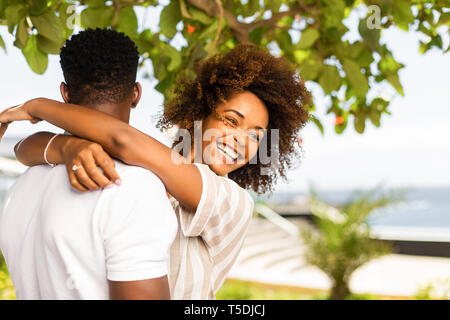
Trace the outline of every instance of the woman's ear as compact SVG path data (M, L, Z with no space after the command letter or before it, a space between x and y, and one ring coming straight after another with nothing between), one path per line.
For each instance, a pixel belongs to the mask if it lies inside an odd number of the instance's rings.
M142 92L142 88L140 83L138 82L136 82L133 89L133 96L131 106L132 104L132 108L135 108L139 102L141 97Z
M69 92L67 85L63 82L61 82L60 87L60 92L63 99L65 103L70 103L70 99Z

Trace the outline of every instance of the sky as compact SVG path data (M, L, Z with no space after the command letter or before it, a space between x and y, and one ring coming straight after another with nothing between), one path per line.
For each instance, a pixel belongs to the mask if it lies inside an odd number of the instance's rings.
M357 134L351 122L342 135L334 134L334 115L324 115L327 108L326 100L315 86L309 85L316 102L319 117L325 126L325 134L321 135L318 129L312 124L308 124L302 131L304 153L300 166L288 173L289 182L279 182L275 189L279 191L297 190L306 191L312 184L318 189L343 189L370 188L381 183L387 187L450 186L450 87L448 77L450 69L450 56L433 49L423 56L418 49L418 35L391 28L382 32L382 37L392 51L396 59L406 66L400 72L400 79L404 88L404 97L394 93L390 107L391 116L383 115L380 129L367 122L364 134ZM19 104L36 97L43 97L60 100L59 85L63 79L58 56L50 56L48 68L44 75L33 74L20 51L12 45L13 38L7 31L6 27L0 26L0 33L7 45L7 53L0 49L0 110ZM143 85L143 95L137 108L132 112L130 124L166 144L170 143L169 139L155 127L155 119L162 110L163 97L153 88L156 82L143 78L140 73L137 80ZM45 123L33 125L27 122L10 124L6 137L22 137L43 130L60 132L61 130ZM160 8L147 10L146 24L155 29L157 25ZM142 17L145 12L138 12L138 16ZM349 25L358 20L350 19ZM392 95L391 91L387 91L385 95Z

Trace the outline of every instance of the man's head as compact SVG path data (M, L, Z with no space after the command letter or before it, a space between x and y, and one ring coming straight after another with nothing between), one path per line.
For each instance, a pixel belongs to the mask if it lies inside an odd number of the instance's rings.
M60 86L62 96L65 102L83 105L109 114L128 123L130 108L136 107L141 95L141 86L136 82L136 78L139 56L136 46L125 34L108 29L100 29L88 29L72 36L61 49L60 56L60 62L65 81Z

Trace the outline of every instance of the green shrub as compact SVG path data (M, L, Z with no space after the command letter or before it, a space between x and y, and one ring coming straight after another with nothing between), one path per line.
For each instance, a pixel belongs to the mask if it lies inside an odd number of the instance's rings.
M15 293L14 288L7 269L6 264L2 255L0 253L0 300L14 300L15 298Z
M444 279L439 278L434 280L429 281L427 284L420 286L415 295L414 298L418 300L450 300L450 278Z
M217 294L216 297L217 300L323 300L328 298L328 294L320 292L316 293L299 292L302 290L296 290L281 288L263 284L258 284L250 282L238 280L232 280L228 279L224 284Z
M318 199L317 193L312 189L311 196L310 209L318 228L308 227L301 228L301 235L306 245L305 260L308 264L316 266L326 273L332 282L330 298L337 300L346 299L350 294L349 283L352 273L362 265L374 259L391 252L391 248L387 243L371 238L370 227L366 220L371 212L375 209L401 201L403 191L392 192L384 195L379 195L373 199L377 192L378 187L365 193L359 192L346 204L339 208L335 208Z

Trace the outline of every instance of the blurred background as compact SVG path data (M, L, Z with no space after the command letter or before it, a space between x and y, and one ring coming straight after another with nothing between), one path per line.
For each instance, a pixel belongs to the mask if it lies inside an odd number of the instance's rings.
M435 3L399 1L397 5L390 1L337 1L331 5L329 1L242 1L222 1L223 10L234 13L240 23L267 21L284 12L278 23L263 25L260 37L250 35L251 41L269 48L274 55L284 55L297 65L304 79L314 98L312 113L317 121L310 121L300 133L303 155L298 167L289 172L287 181L279 181L273 194L255 196L255 216L239 260L218 295L218 299L380 299L419 298L449 299L450 293L450 101L448 74L450 69L448 25L449 7L445 1ZM168 145L171 139L155 127L156 120L163 107L166 92L172 83L155 68L159 55L173 57L172 49L180 52L180 63L171 72L182 72L185 59L192 59L192 52L186 49L200 45L208 52L225 51L241 41L227 22L220 28L221 16L186 1L139 1L132 7L136 20L124 20L118 29L133 34L143 57L138 77L143 89L142 100L132 114L130 124ZM0 49L0 86L1 110L37 97L44 97L60 100L59 85L63 79L58 56L41 48L48 60L44 68L35 66L24 48L17 44L20 22L29 23L28 45L32 37L42 32L25 18L17 18L17 27L8 28L6 8L14 2L3 1L0 11L0 44L4 43L5 50ZM38 131L62 132L59 128L46 124L12 123L0 145L0 201L25 168L14 159L13 147L20 139ZM340 52L347 48L351 52L359 50L356 44L362 46L372 58L356 72L368 83L362 90L350 74L354 70ZM74 1L76 13L81 14L81 27L75 24L73 32L93 25L83 10L115 6L112 2ZM378 5L381 10L381 28L374 31L361 28L361 22L371 17L368 5ZM0 299L14 299L13 288L3 262L0 272ZM335 36L339 43L333 48L332 29L323 17L331 7L338 13L343 8L334 29L345 31ZM172 50L159 44L157 53L144 48L155 43L144 43L146 29ZM331 84L326 81L334 76L324 70L330 66L336 66L339 84ZM57 1L46 1L44 11L58 12ZM179 10L180 20L166 22L169 10ZM389 72L383 69L384 61L390 61L396 66ZM309 60L321 66L322 71L312 71ZM201 20L211 19L209 34L202 30L209 28ZM129 31L126 26L136 21L137 30ZM384 110L372 102L379 98ZM305 7L316 16L310 16L302 11ZM192 39L196 32L208 36ZM270 34L270 30L285 30L289 31ZM170 32L169 23L175 26L175 32ZM289 44L282 43L288 33ZM210 49L215 40L217 48ZM217 29L222 34L216 39ZM359 56L352 61L361 61Z

